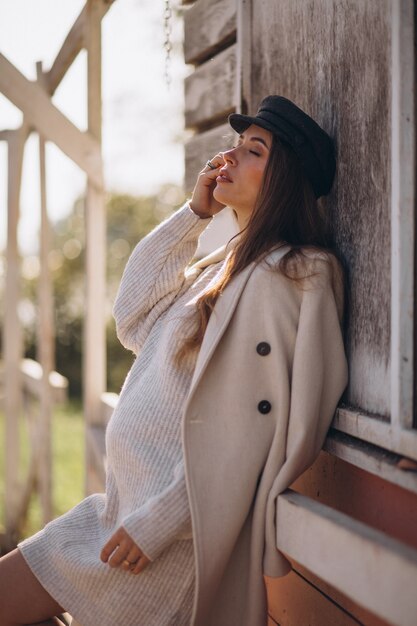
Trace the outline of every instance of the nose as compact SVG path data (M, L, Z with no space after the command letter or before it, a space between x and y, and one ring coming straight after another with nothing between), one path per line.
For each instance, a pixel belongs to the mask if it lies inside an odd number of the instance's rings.
M235 148L230 148L230 149L220 153L224 160L226 164L229 163L233 164L236 163L235 150Z

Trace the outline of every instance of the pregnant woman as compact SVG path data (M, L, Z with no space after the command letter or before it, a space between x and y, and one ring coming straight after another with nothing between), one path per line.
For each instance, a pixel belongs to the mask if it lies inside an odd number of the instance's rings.
M126 266L114 308L119 340L137 356L125 382L106 433L107 473L105 494L93 494L0 560L0 626L58 622L56 616L66 610L83 626L267 626L266 594L263 576L283 576L291 569L288 560L276 548L276 498L314 461L321 448L338 401L348 381L342 331L344 280L340 262L330 249L325 218L316 200L330 191L336 169L332 141L321 127L292 102L280 96L267 96L254 117L233 113L228 120L239 136L235 146L211 157L200 173L190 200L137 245ZM221 249L192 265L199 235L224 206L232 208L239 227L239 234Z

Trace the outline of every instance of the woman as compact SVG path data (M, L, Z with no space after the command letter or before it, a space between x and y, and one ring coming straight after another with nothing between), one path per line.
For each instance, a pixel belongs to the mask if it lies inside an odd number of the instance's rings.
M348 379L342 336L343 282L339 262L328 250L323 220L316 199L330 190L335 170L332 143L327 134L306 114L284 97L265 97L255 117L233 114L228 119L240 136L235 147L213 156L200 173L190 201L137 245L126 267L114 309L119 340L138 356L124 384L117 407L107 428L107 494L94 494L0 560L0 625L7 626L44 620L67 609L83 626L144 625L263 626L268 622L263 575L280 576L289 572L290 564L275 546L277 495L287 488L314 460L320 450L336 406ZM240 233L229 245L190 267L198 239L213 215L228 205L235 211Z

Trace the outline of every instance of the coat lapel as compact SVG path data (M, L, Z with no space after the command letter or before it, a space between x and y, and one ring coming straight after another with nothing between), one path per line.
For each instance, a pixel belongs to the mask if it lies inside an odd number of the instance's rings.
M208 363L227 327L239 300L242 292L245 286L256 266L256 262L252 262L236 276L232 280L227 286L222 294L218 299L209 321L199 353L190 388L188 399L190 399L203 374ZM266 257L276 263L290 249L289 246L283 246Z

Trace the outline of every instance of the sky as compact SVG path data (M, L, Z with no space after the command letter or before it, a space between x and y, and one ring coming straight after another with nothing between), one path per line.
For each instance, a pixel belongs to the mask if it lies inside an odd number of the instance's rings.
M153 193L164 183L182 184L184 172L184 142L191 132L184 130L183 109L183 80L192 68L184 64L182 53L182 19L173 12L171 36L174 48L169 69L171 81L168 89L164 76L165 67L164 0L116 0L102 22L103 152L106 188L111 191L126 192L139 195ZM30 80L36 79L35 63L41 59L45 70L49 69L68 31L85 4L84 0L0 0L0 51ZM47 143L47 190L49 215L54 222L69 213L75 199L84 192L85 176L54 144ZM38 138L33 132L26 144L21 195L21 218L19 228L19 244L23 255L36 252L40 209L39 200ZM76 59L53 98L54 104L83 131L87 126L86 54L84 50ZM7 145L0 141L0 249L5 246L7 219ZM0 93L0 129L17 128L23 119L21 113ZM178 7L178 0L170 4Z

